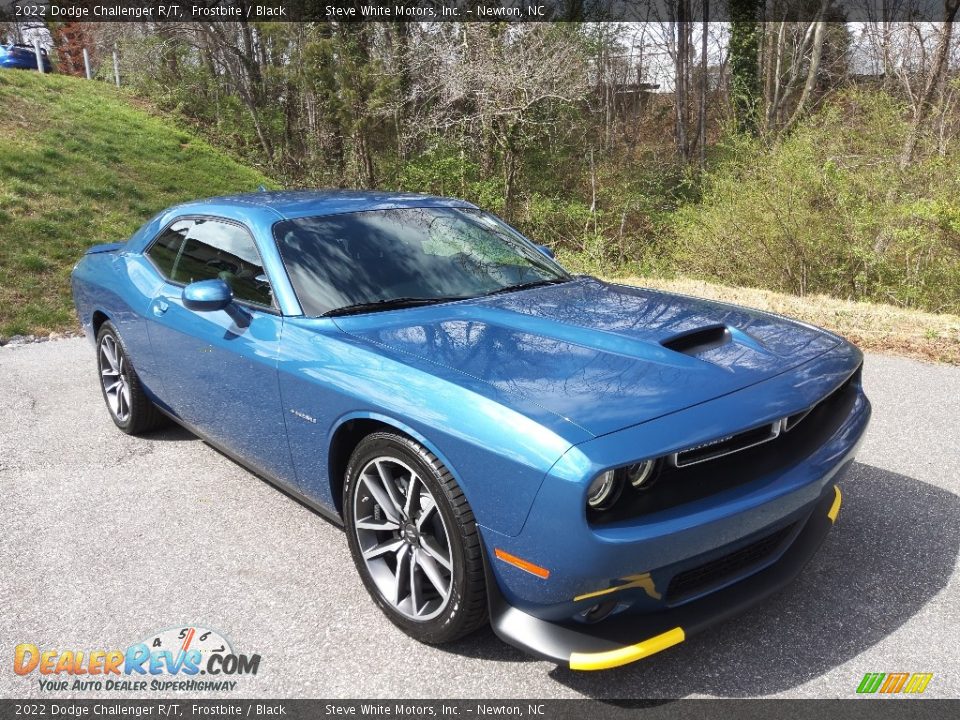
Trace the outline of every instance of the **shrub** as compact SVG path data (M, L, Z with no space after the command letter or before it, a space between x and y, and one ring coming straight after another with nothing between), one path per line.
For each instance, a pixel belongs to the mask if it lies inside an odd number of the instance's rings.
M726 283L784 290L797 294L823 293L839 297L876 300L938 311L960 311L960 180L956 172L960 151L952 147L943 157L928 148L907 171L898 170L898 154L906 128L904 107L882 91L848 91L778 144L768 148L761 140L734 135L724 140L721 163L704 180L702 203L680 207L669 223L676 240L677 268Z

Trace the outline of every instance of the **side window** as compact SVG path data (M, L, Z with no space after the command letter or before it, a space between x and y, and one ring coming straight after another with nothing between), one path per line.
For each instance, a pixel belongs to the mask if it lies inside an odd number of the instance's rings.
M220 221L197 219L190 229L179 255L171 279L186 284L202 280L219 278L228 283L237 299L269 307L272 303L272 292L253 239L244 228Z
M172 279L179 255L185 238L194 224L194 220L182 220L173 224L153 243L147 254L163 275L168 279Z

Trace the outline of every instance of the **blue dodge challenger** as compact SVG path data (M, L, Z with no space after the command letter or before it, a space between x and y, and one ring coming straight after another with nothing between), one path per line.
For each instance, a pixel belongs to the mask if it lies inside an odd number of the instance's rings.
M167 209L145 224L126 242L95 246L78 263L72 275L74 299L84 329L93 342L103 397L114 424L130 435L150 431L170 418L344 528L353 559L369 595L392 622L421 642L448 643L488 623L502 639L532 654L582 671L615 667L649 656L779 590L800 572L836 520L842 500L838 483L853 461L871 414L861 386L862 353L832 333L763 312L569 274L542 248L496 217L464 201L409 193L283 191L200 200Z

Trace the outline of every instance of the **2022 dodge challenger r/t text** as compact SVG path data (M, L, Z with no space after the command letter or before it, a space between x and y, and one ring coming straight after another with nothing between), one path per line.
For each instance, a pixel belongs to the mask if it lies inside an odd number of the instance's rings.
M176 206L157 215L125 242L92 247L72 272L73 292L81 322L95 346L102 392L113 421L125 433L142 433L170 418L344 527L357 570L371 596L392 622L417 639L435 644L456 639L489 622L504 640L542 658L585 670L614 667L651 655L777 591L799 573L838 516L841 497L837 484L853 460L871 412L861 387L862 354L841 337L763 312L569 275L550 255L501 221L464 201L408 194L285 191L209 199Z

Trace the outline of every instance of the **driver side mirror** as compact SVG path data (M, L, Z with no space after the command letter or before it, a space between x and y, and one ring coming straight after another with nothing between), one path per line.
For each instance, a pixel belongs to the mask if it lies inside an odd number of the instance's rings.
M229 306L233 300L233 292L226 282L220 279L213 279L194 282L184 287L182 297L185 307L191 310L203 312L222 310Z
M544 255L551 259L555 259L555 255L551 248L547 246L543 245L536 245L537 249Z

